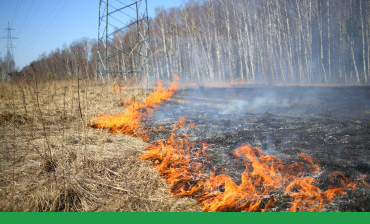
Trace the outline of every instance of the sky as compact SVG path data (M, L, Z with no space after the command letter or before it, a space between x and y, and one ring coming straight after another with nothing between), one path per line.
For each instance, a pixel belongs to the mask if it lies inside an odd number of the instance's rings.
M74 41L83 38L97 38L98 34L98 26L99 0L0 0L0 57L5 57L7 50L7 40L2 38L7 36L8 21L13 29L11 35L19 39L13 40L14 49L13 53L16 65L20 69L39 57L43 53L47 53L57 48L62 48L64 44L69 44ZM182 6L187 0L147 0L149 17L153 18L157 7L165 8ZM132 2L132 0L109 0L109 4L121 4L118 2Z

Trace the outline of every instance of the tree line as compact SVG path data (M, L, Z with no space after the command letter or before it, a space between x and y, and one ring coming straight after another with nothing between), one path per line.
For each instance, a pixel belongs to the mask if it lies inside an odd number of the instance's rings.
M150 64L147 76L151 78L171 78L174 70L183 80L200 82L219 81L240 81L248 83L289 84L369 84L370 59L369 32L370 19L369 12L370 2L366 0L205 0L201 1L189 1L181 7L165 9L157 8L155 17L150 20L149 60ZM77 76L96 79L96 56L97 44L96 40L82 39L41 56L33 64L40 75L47 75L61 78ZM111 48L130 46L136 36L133 29L122 32L118 32L107 46ZM133 59L117 54L110 62L112 66L121 69L130 68Z

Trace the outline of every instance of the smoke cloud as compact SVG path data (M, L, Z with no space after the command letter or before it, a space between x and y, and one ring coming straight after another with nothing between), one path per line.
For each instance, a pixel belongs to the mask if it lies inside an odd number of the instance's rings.
M238 99L230 101L230 103L226 105L226 107L219 113L224 115L229 114L233 114L249 112L261 112L261 110L268 112L269 109L276 108L285 108L289 107L296 102L294 101L296 100L280 97L273 93L269 93L261 96L257 96L257 97L244 100L240 100Z

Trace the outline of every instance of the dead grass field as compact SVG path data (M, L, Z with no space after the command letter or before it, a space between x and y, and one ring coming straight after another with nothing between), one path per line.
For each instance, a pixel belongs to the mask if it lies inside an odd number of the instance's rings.
M115 112L122 110L123 101L132 98L143 100L148 93L142 88L128 88L118 93L113 92L113 81L105 84L89 80L51 80L47 81L21 80L22 81L0 83L0 194L0 211L112 211L135 212L177 212L200 211L194 200L187 198L176 198L170 195L166 183L148 161L139 160L139 156L145 149L146 143L138 139L128 136L110 133L104 130L95 130L88 126L89 119L98 113Z

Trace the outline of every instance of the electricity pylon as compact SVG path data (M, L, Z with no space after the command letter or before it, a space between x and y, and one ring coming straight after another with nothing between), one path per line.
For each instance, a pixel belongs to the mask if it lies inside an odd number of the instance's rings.
M148 68L148 52L149 48L148 44L149 38L149 20L148 15L147 0L116 0L112 1L108 0L99 0L99 7L98 39L97 54L97 77L105 77L109 78L112 74L121 74L126 77L129 75L141 75L146 73Z
M4 29L7 30L7 35L6 37L2 37L3 39L7 39L7 51L6 60L7 66L6 70L5 75L7 75L13 71L15 66L15 64L13 54L13 50L15 47L13 44L12 40L15 39L19 39L17 38L12 36L11 31L13 30L10 25L10 22L8 22L8 27ZM4 79L8 77L1 77Z

